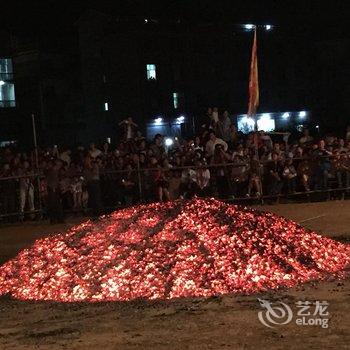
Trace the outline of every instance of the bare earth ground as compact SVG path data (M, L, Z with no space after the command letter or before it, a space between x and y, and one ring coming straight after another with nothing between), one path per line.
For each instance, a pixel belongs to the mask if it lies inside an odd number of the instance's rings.
M350 279L342 281L335 281L304 285L290 290L266 293L260 295L240 296L229 295L217 298L201 299L180 299L168 301L141 301L86 304L88 303L74 303L70 304L46 302L28 302L13 300L8 297L0 297L0 349L104 349L265 349L350 349ZM343 241L350 242L350 201L334 201L329 202L306 204L287 204L276 206L266 206L260 209L272 211L301 223L306 227ZM272 301L283 301L296 310L294 303L300 300L325 300L329 302L329 328L325 329L318 326L297 326L294 322L274 328L268 328L260 323L257 316L261 308L257 301L258 297ZM35 223L0 228L0 264L16 255L20 249L28 246L37 238L63 230L78 221L76 219L65 225L51 226L45 223Z

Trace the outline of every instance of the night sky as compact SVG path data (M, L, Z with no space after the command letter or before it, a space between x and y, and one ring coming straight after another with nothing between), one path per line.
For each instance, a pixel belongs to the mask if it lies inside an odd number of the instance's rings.
M269 23L280 26L281 30L286 30L306 35L331 36L341 36L346 35L348 14L346 1L336 1L326 2L310 0L298 1L285 0L253 1L244 0L236 1L182 0L163 1L141 0L107 1L103 0L95 1L88 0L84 1L79 0L63 1L51 0L43 1L39 0L31 1L9 1L1 9L2 28L9 28L16 32L37 32L48 36L49 32L59 36L60 31L69 29L86 9L94 9L114 14L122 18L139 19L150 17L165 21L179 19L185 22L205 22L229 24L244 23Z

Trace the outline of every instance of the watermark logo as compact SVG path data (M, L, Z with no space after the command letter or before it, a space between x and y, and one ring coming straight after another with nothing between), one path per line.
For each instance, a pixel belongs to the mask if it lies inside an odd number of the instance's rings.
M278 302L278 305L273 306L271 302L262 299L258 299L259 303L266 310L262 311L259 311L258 316L259 319L262 324L270 328L274 328L274 326L279 325L283 325L287 324L291 321L293 317L293 313L290 307L286 304L282 302Z
M280 301L273 303L267 300L262 299L258 299L260 306L264 309L258 312L258 318L261 323L267 327L274 328L290 323L294 319L295 324L299 326L319 326L323 328L328 328L329 314L327 310L329 303L326 301L317 301L313 302L309 301L298 301L294 304L297 310L294 314L292 308L288 305Z

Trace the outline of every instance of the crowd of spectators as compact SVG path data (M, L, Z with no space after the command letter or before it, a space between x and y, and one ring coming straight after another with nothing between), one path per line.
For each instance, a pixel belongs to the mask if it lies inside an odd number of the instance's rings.
M35 209L43 208L53 223L63 221L65 211L76 212L89 212L97 217L104 208L135 204L140 201L161 201L183 197L200 196L214 196L224 199L251 197L259 198L263 195L275 196L281 194L291 195L297 191L323 190L333 186L340 188L350 187L350 127L343 138L331 136L315 139L310 135L308 129L304 129L303 134L294 140L288 140L288 135L282 139L261 131L245 135L241 134L231 120L227 111L220 113L217 108L209 108L204 121L197 133L192 139L175 138L171 148L165 145L163 135L157 134L150 143L146 140L131 117L119 123L123 136L114 148L107 142L100 145L92 143L86 148L81 145L73 148L55 146L47 149L39 149L37 159L34 152L23 153L11 148L1 148L0 198L1 212L3 216L10 214L5 220L14 220L25 217L35 218Z

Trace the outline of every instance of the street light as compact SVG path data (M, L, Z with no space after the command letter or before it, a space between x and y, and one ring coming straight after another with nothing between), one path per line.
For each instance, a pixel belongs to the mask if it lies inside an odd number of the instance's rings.
M2 80L0 80L0 86L4 85L6 83Z
M246 24L242 26L247 30L251 30L255 28L255 25L251 24Z
M307 114L306 111L300 111L299 114L300 119L304 119L305 118Z
M154 122L157 126L158 125L162 124L163 120L163 118L159 117L155 119Z
M180 124L184 123L185 121L185 117L184 116L180 116L176 118L177 123Z
M174 142L173 139L169 138L166 138L165 141L165 145L168 147L172 146Z
M255 29L256 28L262 28L267 31L271 31L274 27L273 25L269 24L264 25L250 24L243 24L242 27L247 31L251 31Z

